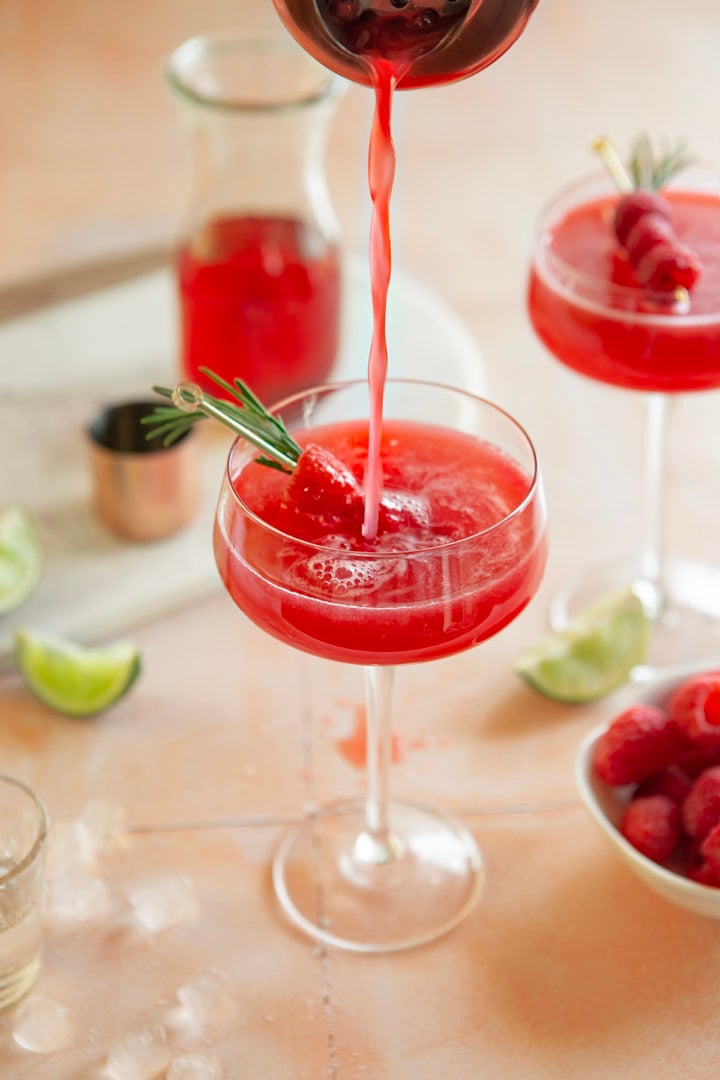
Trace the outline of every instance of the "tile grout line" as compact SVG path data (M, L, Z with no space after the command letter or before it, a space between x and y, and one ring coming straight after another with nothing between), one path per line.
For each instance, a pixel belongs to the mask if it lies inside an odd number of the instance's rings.
M299 825L313 816L311 811L301 813L248 815L195 821L182 821L162 823L139 823L128 827L124 832L126 836L159 834L176 832L205 831L244 828L258 828ZM461 818L483 817L488 818L512 816L538 816L563 810L579 808L582 804L579 798L569 797L548 803L523 803L483 807L457 808L453 810L454 816ZM307 753L308 748L304 746L304 758L311 760L312 754ZM315 794L309 781L307 785L309 797Z
M302 713L302 755L307 803L314 811L317 807L317 793L315 781L315 745L314 734L315 718L313 713L306 660L302 654L298 654L296 671L299 683L300 700L303 704ZM333 1006L332 981L330 975L331 959L327 945L317 940L315 950L319 960L321 977L321 997L325 1022L327 1052L328 1058L328 1080L338 1080L339 1075L333 1026ZM324 913L322 882L318 874L317 862L313 868L318 901L316 914L318 925L322 925ZM313 841L313 854L317 849ZM306 817L313 816L309 812Z

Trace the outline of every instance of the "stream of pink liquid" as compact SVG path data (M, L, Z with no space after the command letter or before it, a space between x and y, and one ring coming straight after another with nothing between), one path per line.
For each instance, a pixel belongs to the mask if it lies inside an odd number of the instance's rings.
M378 526L379 503L382 495L381 484L380 451L384 391L388 362L388 352L386 331L387 305L392 263L390 225L390 202L395 174L396 158L391 129L391 116L394 90L407 65L400 66L379 58L371 67L376 101L369 151L368 173L372 208L369 252L373 318L373 328L368 366L368 381L370 400L368 458L365 479L365 497L363 535L368 541L375 538Z

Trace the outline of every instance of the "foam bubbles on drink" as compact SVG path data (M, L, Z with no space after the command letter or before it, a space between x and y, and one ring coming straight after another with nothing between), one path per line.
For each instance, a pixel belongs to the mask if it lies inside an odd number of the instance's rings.
M110 1045L107 1060L107 1073L114 1080L151 1080L165 1073L170 1061L166 1032L160 1024L149 1025L116 1038Z
M73 1041L75 1033L75 1024L69 1010L64 1006L48 998L33 994L28 997L17 1007L13 1032L13 1038L18 1045L29 1051L37 1053L51 1053L67 1048Z
M388 576L383 567L375 560L348 557L346 558L318 553L307 560L307 573L310 579L316 581L325 590L337 595L345 596L356 592L378 587L382 578Z

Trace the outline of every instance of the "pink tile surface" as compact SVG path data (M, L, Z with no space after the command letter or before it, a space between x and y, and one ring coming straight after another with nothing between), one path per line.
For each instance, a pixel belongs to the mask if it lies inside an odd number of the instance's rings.
M523 308L526 265L539 207L557 186L593 166L587 141L599 131L611 130L623 146L640 130L685 137L698 156L716 156L717 10L712 0L696 0L681 11L673 0L636 0L631 19L622 0L595 5L542 0L527 34L500 64L459 86L400 98L396 106L399 171L394 217L397 262L454 304L483 348L492 396L526 423L540 452L550 507L551 553L545 585L527 612L495 640L464 656L397 673L393 790L456 812L477 837L486 863L486 884L478 906L459 929L429 947L387 957L359 957L317 947L288 926L272 895L268 864L288 821L300 819L309 803L364 793L354 724L362 701L359 673L294 657L247 623L220 592L197 607L130 631L143 650L144 674L118 707L91 721L63 720L30 698L13 675L0 680L0 769L31 781L57 821L72 818L93 798L126 806L131 833L123 847L101 860L96 871L110 889L111 910L96 926L48 922L38 991L69 1006L77 1022L77 1037L69 1050L46 1056L24 1052L12 1040L14 1009L0 1015L1 1080L102 1080L109 1041L148 1022L166 1024L172 1055L195 1048L217 1056L231 1080L717 1080L718 924L682 912L652 894L617 861L579 804L571 777L574 755L584 732L618 709L630 692L582 709L556 705L531 693L510 673L515 656L546 630L547 598L582 561L631 551L641 535L642 402L574 379L548 360L529 329ZM172 238L186 202L189 158L159 76L163 56L188 34L244 18L267 18L271 0L195 4L149 0L138 14L85 0L6 0L0 7L2 126L0 282L9 284ZM671 544L694 556L717 558L717 500L708 497L720 467L716 394L679 400L673 436ZM329 169L345 236L364 251L367 233L365 164L369 109L365 92L352 90L333 133ZM188 875L199 907L195 918L149 936L135 926L127 892L148 874ZM232 1018L210 1031L182 1024L176 990L213 965L224 970L237 1009ZM0 431L0 483L15 451Z
M259 635L223 597L135 634L146 660L146 672L125 700L96 721L70 721L48 712L11 681L3 686L2 767L23 773L44 796L54 820L72 818L94 797L126 806L132 833L117 851L100 859L95 871L108 885L113 905L97 925L47 919L43 971L35 990L68 1006L77 1022L77 1037L70 1049L48 1056L27 1054L11 1039L14 1009L0 1016L0 1067L7 1080L100 1078L109 1040L150 1022L165 1025L172 1052L210 1051L224 1063L227 1077L270 1076L278 1080L456 1078L642 1077L713 1076L702 1060L713 1038L720 997L712 963L720 945L715 924L678 911L652 895L617 863L575 798L570 761L581 733L608 708L568 709L542 702L507 676L512 630L497 639L495 663L483 664L483 649L446 663L401 672L395 730L410 747L392 772L396 793L454 808L476 836L484 856L487 877L478 907L457 930L433 945L396 955L363 957L317 947L289 926L272 893L268 864L288 821L301 816L307 801L363 792L363 776L322 721L303 726L293 681L272 677L281 664L288 677L294 666L281 647ZM185 875L192 881L198 911L189 921L151 934L137 925L127 896L135 885L155 875ZM202 1029L187 1024L176 996L183 983L215 967L225 974L237 1009L229 1019ZM309 662L316 703L359 702L351 670Z

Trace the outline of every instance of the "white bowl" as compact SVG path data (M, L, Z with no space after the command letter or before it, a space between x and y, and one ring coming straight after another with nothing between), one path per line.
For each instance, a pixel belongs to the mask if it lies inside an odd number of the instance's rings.
M592 765L596 743L610 723L593 728L582 741L575 761L575 780L585 806L625 863L651 890L673 903L694 913L720 920L720 889L695 882L656 863L642 854L622 836L619 830L619 823L634 786L614 787L605 783L595 775ZM638 701L663 707L673 692L689 674L659 684L651 691L647 691ZM710 670L709 666L697 670Z

